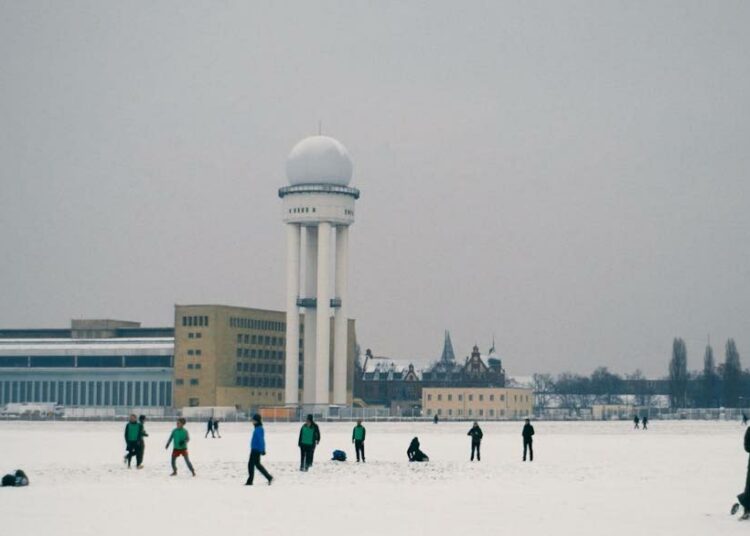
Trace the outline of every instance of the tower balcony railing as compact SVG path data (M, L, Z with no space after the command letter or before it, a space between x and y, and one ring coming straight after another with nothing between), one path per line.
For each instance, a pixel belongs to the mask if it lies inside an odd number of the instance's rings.
M346 186L331 184L302 184L298 185L282 187L278 191L278 196L281 198L291 194L306 193L319 193L344 195L359 199L360 195L360 191L358 189Z
M296 303L298 307L309 308L317 308L317 298L306 298L298 297ZM341 299L337 297L330 299L330 308L340 308L342 303Z

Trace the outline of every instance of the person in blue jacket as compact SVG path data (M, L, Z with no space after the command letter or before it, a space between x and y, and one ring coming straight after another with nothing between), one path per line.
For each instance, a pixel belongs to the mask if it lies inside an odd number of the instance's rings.
M260 461L262 456L266 454L266 450L263 425L261 415L255 414L252 419L254 428L250 444L250 454L248 464L248 478L245 485L253 485L255 467L267 480L269 485L271 485L273 478L263 466Z

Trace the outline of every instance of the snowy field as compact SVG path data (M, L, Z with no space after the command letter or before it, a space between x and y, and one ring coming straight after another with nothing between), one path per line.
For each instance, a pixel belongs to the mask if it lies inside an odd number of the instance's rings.
M729 516L729 507L743 487L748 456L742 451L743 428L735 422L652 422L649 431L633 431L627 422L589 423L536 423L535 463L521 463L521 423L484 423L483 461L469 463L469 423L367 423L367 464L329 462L332 449L343 448L352 458L351 424L321 424L322 442L316 453L316 463L307 474L298 472L297 425L268 423L266 429L268 455L262 461L276 479L270 488L258 473L255 487L244 487L251 424L221 423L223 439L205 439L202 423L187 423L191 435L190 454L198 475L193 479L179 458L179 476L170 478L168 451L163 450L171 423L149 423L144 470L128 470L122 465L124 423L44 423L0 422L0 474L22 467L32 480L29 488L0 488L0 517L3 535L156 535L189 536L220 532L236 534L321 535L523 534L528 535L678 535L747 534L750 524ZM432 461L425 464L408 464L405 450L415 434Z

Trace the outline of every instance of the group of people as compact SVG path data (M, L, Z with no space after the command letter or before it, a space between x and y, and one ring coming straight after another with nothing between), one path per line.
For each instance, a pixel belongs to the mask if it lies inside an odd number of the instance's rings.
M633 417L634 429L640 429L639 425L643 424L642 425L642 429L647 431L648 427L648 416L644 416L641 420L637 414Z
M205 436L206 439L210 433L212 438L217 438L215 437L221 438L219 431L219 419L212 416L208 418L207 425L207 430Z
M475 421L467 434L471 439L471 452L470 461L474 461L476 454L476 460L481 462L481 445L483 433L477 421ZM534 429L530 422L530 419L526 419L522 430L523 446L523 461L527 461L527 453L529 457L529 461L533 461L533 437L535 433ZM412 446L416 440L417 450L419 446L417 438L413 438ZM413 460L410 455L410 461L422 461L420 460Z
M248 477L245 485L253 485L256 469L262 474L270 485L274 479L261 463L261 457L266 454L265 434L261 414L256 414L252 416L253 430L250 441L250 454L248 462ZM141 415L138 419L135 414L131 414L125 428L126 453L125 462L129 468L135 456L137 469L142 469L145 446L144 438L149 435L145 429L146 416ZM320 429L312 414L308 414L300 430L298 440L298 446L300 450L300 471L307 472L313 463L315 450L321 439ZM188 446L190 439L189 431L185 428L186 419L179 418L167 441L165 448L173 447L171 458L172 477L177 475L176 459L183 458L188 469L192 475L197 476L189 457ZM365 463L365 448L366 430L360 418L352 430L351 440L355 449L356 461ZM471 462L476 457L477 461L481 461L481 443L484 435L476 420L468 433L471 438ZM522 432L523 442L523 461L527 460L527 452L533 462L532 438L535 430L527 418ZM407 457L410 462L426 462L430 459L421 449L418 437L413 437L407 450ZM208 428L205 438L210 433L218 433L218 420L210 418L208 422Z

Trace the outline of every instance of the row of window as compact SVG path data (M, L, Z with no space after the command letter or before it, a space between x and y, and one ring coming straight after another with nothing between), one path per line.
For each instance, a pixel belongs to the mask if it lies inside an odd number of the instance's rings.
M286 328L285 322L281 322L235 317L230 317L229 322L230 327L236 328L253 329L257 329L271 331L284 332Z
M150 355L134 355L130 356L110 355L84 355L76 356L51 355L47 356L0 356L0 368L127 368L150 367L173 367L173 357L169 355L164 356Z
M182 316L182 326L191 327L209 327L209 316Z
M354 216L354 211L349 209L345 209L344 211L346 215Z
M238 372L244 371L247 372L272 373L283 374L284 368L282 365L271 364L253 363L237 363L236 368Z
M191 356L196 355L194 356L198 356L202 355L202 353L201 349L190 349L187 351L187 355Z
M194 386L199 385L199 380L196 378L191 378L189 381L189 385L190 385ZM175 380L175 384L180 386L184 385L184 379L178 378L176 379Z
M0 381L0 402L4 404L13 403L52 403L68 406L141 406L168 407L172 405L172 384L168 381Z
M505 409L501 409L496 412L495 409L490 409L486 411L483 409L479 409L475 411L468 409L465 416L472 417L474 416L479 417L489 416L487 417L506 417ZM454 416L463 417L463 409L457 409L454 413L454 409L447 409L445 412L442 408L438 408L434 413L432 409L427 409L426 414L429 416L436 414L440 416ZM529 412L524 410L509 410L507 416L510 417L516 418L529 416Z
M313 207L298 207L296 208L290 208L289 211L290 214L307 213L311 213L309 212L315 213L317 208Z
M266 336L251 334L253 335L243 334L237 334L237 344L254 344L272 346L285 346L285 338L281 337ZM301 343L302 339L300 339Z
M528 395L520 395L520 402L529 402L529 398ZM446 397L447 401L453 401L453 394L447 394ZM443 401L442 394L436 394L437 401ZM489 401L495 401L495 395L490 393L489 397ZM473 401L474 396L470 393L467 397L468 401ZM484 401L484 395L479 393L478 398L479 401ZM456 396L458 401L463 401L463 395L460 394ZM502 394L498 397L500 401L505 401L505 396L506 395ZM519 395L513 395L514 402L519 402ZM427 394L427 401L432 401L432 394Z
M283 351L261 350L252 349L244 348L237 348L236 355L237 358L263 358L268 359L283 360L285 354Z
M190 363L188 364L187 365L187 369L201 369L202 367L200 363L194 363L196 364Z
M236 376L236 385L240 386L259 387L283 387L283 380L280 378L272 377Z
M188 338L190 339L197 338L202 338L202 333L200 332L189 332L188 334Z

